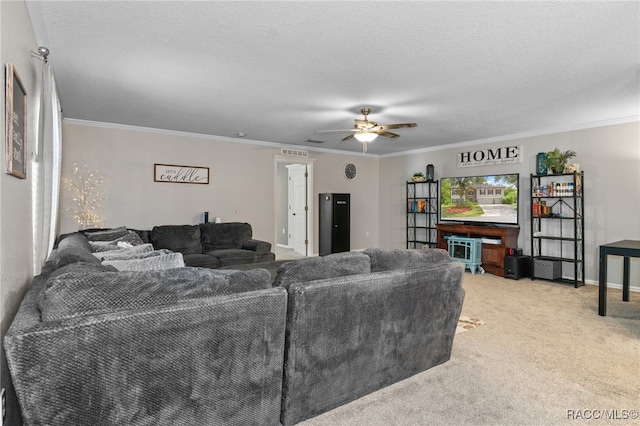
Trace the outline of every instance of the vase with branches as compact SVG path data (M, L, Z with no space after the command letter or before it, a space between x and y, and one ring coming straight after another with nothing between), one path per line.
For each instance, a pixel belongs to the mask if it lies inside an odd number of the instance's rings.
M65 189L72 193L74 205L65 209L73 213L73 219L84 229L92 227L101 227L105 219L95 211L101 207L101 202L107 199L102 196L101 188L104 182L103 177L95 170L90 169L86 164L81 167L75 162L71 167L72 176L68 178L62 178Z

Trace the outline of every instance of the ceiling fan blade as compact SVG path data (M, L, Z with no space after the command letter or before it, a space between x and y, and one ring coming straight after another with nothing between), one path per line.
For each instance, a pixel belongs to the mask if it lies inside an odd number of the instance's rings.
M354 138L354 134L353 134L351 135L350 135L342 139L341 140L341 141L345 141L349 139Z
M354 132L358 130L352 128L350 129L344 129L324 130L316 130L313 132L318 134L322 133L336 133L341 132L339 133L350 132Z
M381 136L394 139L400 137L400 135L394 133L383 131L379 132L377 131L373 133L375 133Z
M382 130L386 130L404 128L417 127L417 123L402 123L400 124L393 124L377 126Z

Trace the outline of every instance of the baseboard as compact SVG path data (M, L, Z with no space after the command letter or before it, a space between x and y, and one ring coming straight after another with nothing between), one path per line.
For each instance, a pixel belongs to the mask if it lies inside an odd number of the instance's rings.
M607 288L617 289L622 290L623 288L622 284L612 283L607 283ZM598 281L590 280L585 280L585 284L593 285L595 286L599 286L599 282ZM640 292L640 287L630 285L629 289L631 293L632 292Z

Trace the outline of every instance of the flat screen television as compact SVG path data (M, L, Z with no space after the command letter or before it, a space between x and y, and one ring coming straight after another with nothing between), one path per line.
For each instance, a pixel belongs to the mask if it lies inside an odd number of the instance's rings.
M459 223L518 226L519 206L519 173L510 174L482 175L451 177L445 177L440 179L440 198L439 223Z

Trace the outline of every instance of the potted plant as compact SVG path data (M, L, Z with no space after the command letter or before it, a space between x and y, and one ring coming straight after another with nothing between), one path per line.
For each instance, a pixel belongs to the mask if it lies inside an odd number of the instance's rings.
M556 174L560 174L564 172L565 165L569 159L574 157L578 154L572 150L567 150L563 152L556 147L553 151L547 152L547 157L545 161L547 168L551 173Z
M424 182L426 179L423 173L421 172L417 172L413 174L412 180L415 182Z

